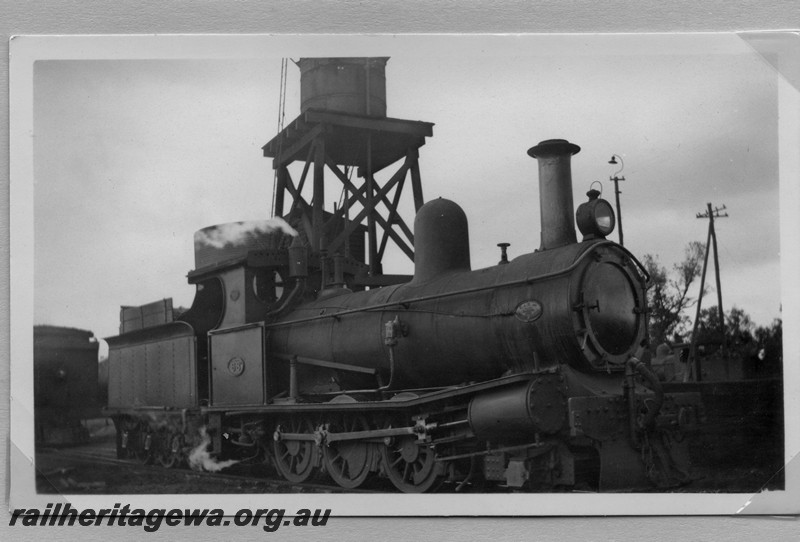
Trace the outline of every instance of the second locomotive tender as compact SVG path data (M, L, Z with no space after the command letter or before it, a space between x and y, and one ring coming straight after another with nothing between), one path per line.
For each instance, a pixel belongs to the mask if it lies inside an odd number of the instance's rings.
M494 486L540 490L581 485L602 490L676 485L690 480L685 436L703 415L697 394L664 394L657 379L637 357L647 346L646 274L634 255L606 238L615 228L612 207L594 190L573 215L570 160L580 147L562 139L544 141L527 152L539 161L541 242L539 250L513 259L485 269L471 270L467 218L456 203L438 198L420 207L414 222L414 274L411 281L367 290L357 285L363 262L314 250L294 214L284 217L302 233L288 227L266 233L248 233L239 243L204 243L213 227L197 233L196 268L188 277L198 288L193 306L174 321L136 330L109 339L109 412L118 427L118 452L175 465L197 444L201 426L219 458L266 460L289 481L300 482L323 470L341 487L356 488L374 476L386 477L402 492L429 491L449 479L458 489ZM583 237L577 241L574 215Z

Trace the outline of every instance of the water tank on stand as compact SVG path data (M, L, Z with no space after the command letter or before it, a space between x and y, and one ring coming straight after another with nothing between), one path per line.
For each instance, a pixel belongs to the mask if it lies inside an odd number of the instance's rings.
M297 63L301 71L301 112L313 109L375 117L386 117L386 88L385 67L389 57L344 57L342 58L301 58Z

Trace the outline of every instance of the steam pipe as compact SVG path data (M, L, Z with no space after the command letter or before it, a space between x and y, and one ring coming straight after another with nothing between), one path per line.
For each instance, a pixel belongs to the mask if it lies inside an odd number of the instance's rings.
M388 383L384 385L379 387L376 391L381 392L391 389L394 379L395 369L394 346L389 346L389 358L390 372L389 379Z
M334 267L334 280L332 284L335 286L343 287L345 286L344 273L344 258L340 254L336 253L333 259Z
M655 394L654 402L651 409L650 406L641 425L644 427L649 427L654 423L657 416L660 411L663 404L664 396L663 387L654 373L643 363L637 360L636 371L644 378L648 381Z
M470 456L470 467L469 471L467 475L459 484L455 489L455 492L460 492L466 484L470 482L473 478L476 471L477 461L475 456Z
M282 305L273 311L271 311L265 315L265 319L273 318L279 316L294 305L295 299L299 297L305 288L305 278L299 277L295 280L295 284L293 288Z
M321 276L320 285L320 291L326 289L328 282L328 265L327 250L320 250L319 262L320 260L320 272Z
M623 383L623 390L624 396L627 400L629 429L631 442L634 448L638 448L639 440L637 435L638 429L637 421L638 415L636 407L635 384L634 378L635 374L635 367L639 360L632 356L625 365L625 377Z
M633 445L638 447L639 441L637 434L639 429L650 427L654 422L656 417L660 411L662 406L664 397L663 388L657 378L647 366L637 358L633 356L627 361L625 368L625 380L623 384L625 393L628 403L630 434ZM648 406L647 412L641 422L639 420L636 405L635 384L634 377L636 373L642 376L651 386L655 394L655 397L652 405Z
M299 388L297 376L297 356L293 356L290 360L289 368L290 372L289 399L296 403L299 395Z
M390 389L393 384L395 369L395 364L394 349L398 342L398 337L401 333L401 324L398 316L396 316L394 320L386 322L384 325L384 345L388 348L390 368L390 373L389 382L385 385L379 387L377 391L385 391Z

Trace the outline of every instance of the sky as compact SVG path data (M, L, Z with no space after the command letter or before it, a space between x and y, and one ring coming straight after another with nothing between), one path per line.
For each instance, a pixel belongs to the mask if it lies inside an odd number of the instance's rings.
M386 68L388 117L434 122L433 135L419 151L424 198L446 197L459 203L468 215L473 269L494 265L499 258L498 242L510 242L510 258L539 248L537 163L525 151L544 139L565 138L583 148L572 160L574 202L577 207L594 181L602 183L603 196L613 202L613 185L608 178L620 169L607 163L613 153L624 159L621 201L625 246L636 255L653 254L667 269L680 260L689 241L705 241L709 221L695 218L709 203L726 206L729 217L716 221L724 308L741 307L761 326L781 316L778 72L736 36L639 36L616 36L440 38L386 37L350 48L321 38L304 42L217 38L223 54L208 54L189 37L154 43L133 52L111 52L100 42L69 58L55 53L36 62L33 69L33 323L87 328L100 337L117 335L120 305L139 305L171 296L175 306L190 306L195 292L185 279L194 264L193 232L213 224L269 218L273 178L271 160L263 157L261 147L277 133L281 58L308 56L391 56ZM299 115L300 73L290 62L286 93L286 123ZM384 258L385 273L410 273L413 265L398 250ZM401 208L412 224L410 195ZM331 211L338 192L325 205ZM713 288L707 303L717 304ZM397 170L389 167L381 180Z

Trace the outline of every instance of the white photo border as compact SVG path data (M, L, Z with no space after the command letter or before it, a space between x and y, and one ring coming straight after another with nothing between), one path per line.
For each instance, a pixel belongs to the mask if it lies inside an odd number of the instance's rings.
M388 56L412 46L430 50L456 41L461 51L491 47L511 51L528 40L539 43L591 42L593 35L287 35L283 36L233 35L160 35L156 36L18 36L11 40L10 91L10 128L11 374L11 507L32 507L57 500L51 495L36 495L33 485L35 477L33 437L33 387L32 382L33 272L33 66L37 60L163 58L225 58L269 50L269 56ZM800 437L797 415L800 410L800 367L790 361L800 358L799 317L800 290L795 278L800 262L796 232L800 231L800 185L797 181L800 170L800 93L793 75L779 77L781 257L782 290L784 337L784 377L786 490L753 494L616 494L396 495L367 496L361 495L225 495L223 499L227 514L246 507L280 506L288 510L303 508L333 508L336 516L529 516L620 515L794 514L800 512L800 469L796 461ZM764 33L734 34L665 34L691 52L698 42L726 50L733 37L757 55L766 50L797 62L797 50L786 52ZM125 501L133 507L170 508L185 495L125 495ZM63 495L76 508L103 508L121 498L117 496ZM192 495L193 507L219 507L219 495ZM773 35L779 43L787 34L779 33Z

